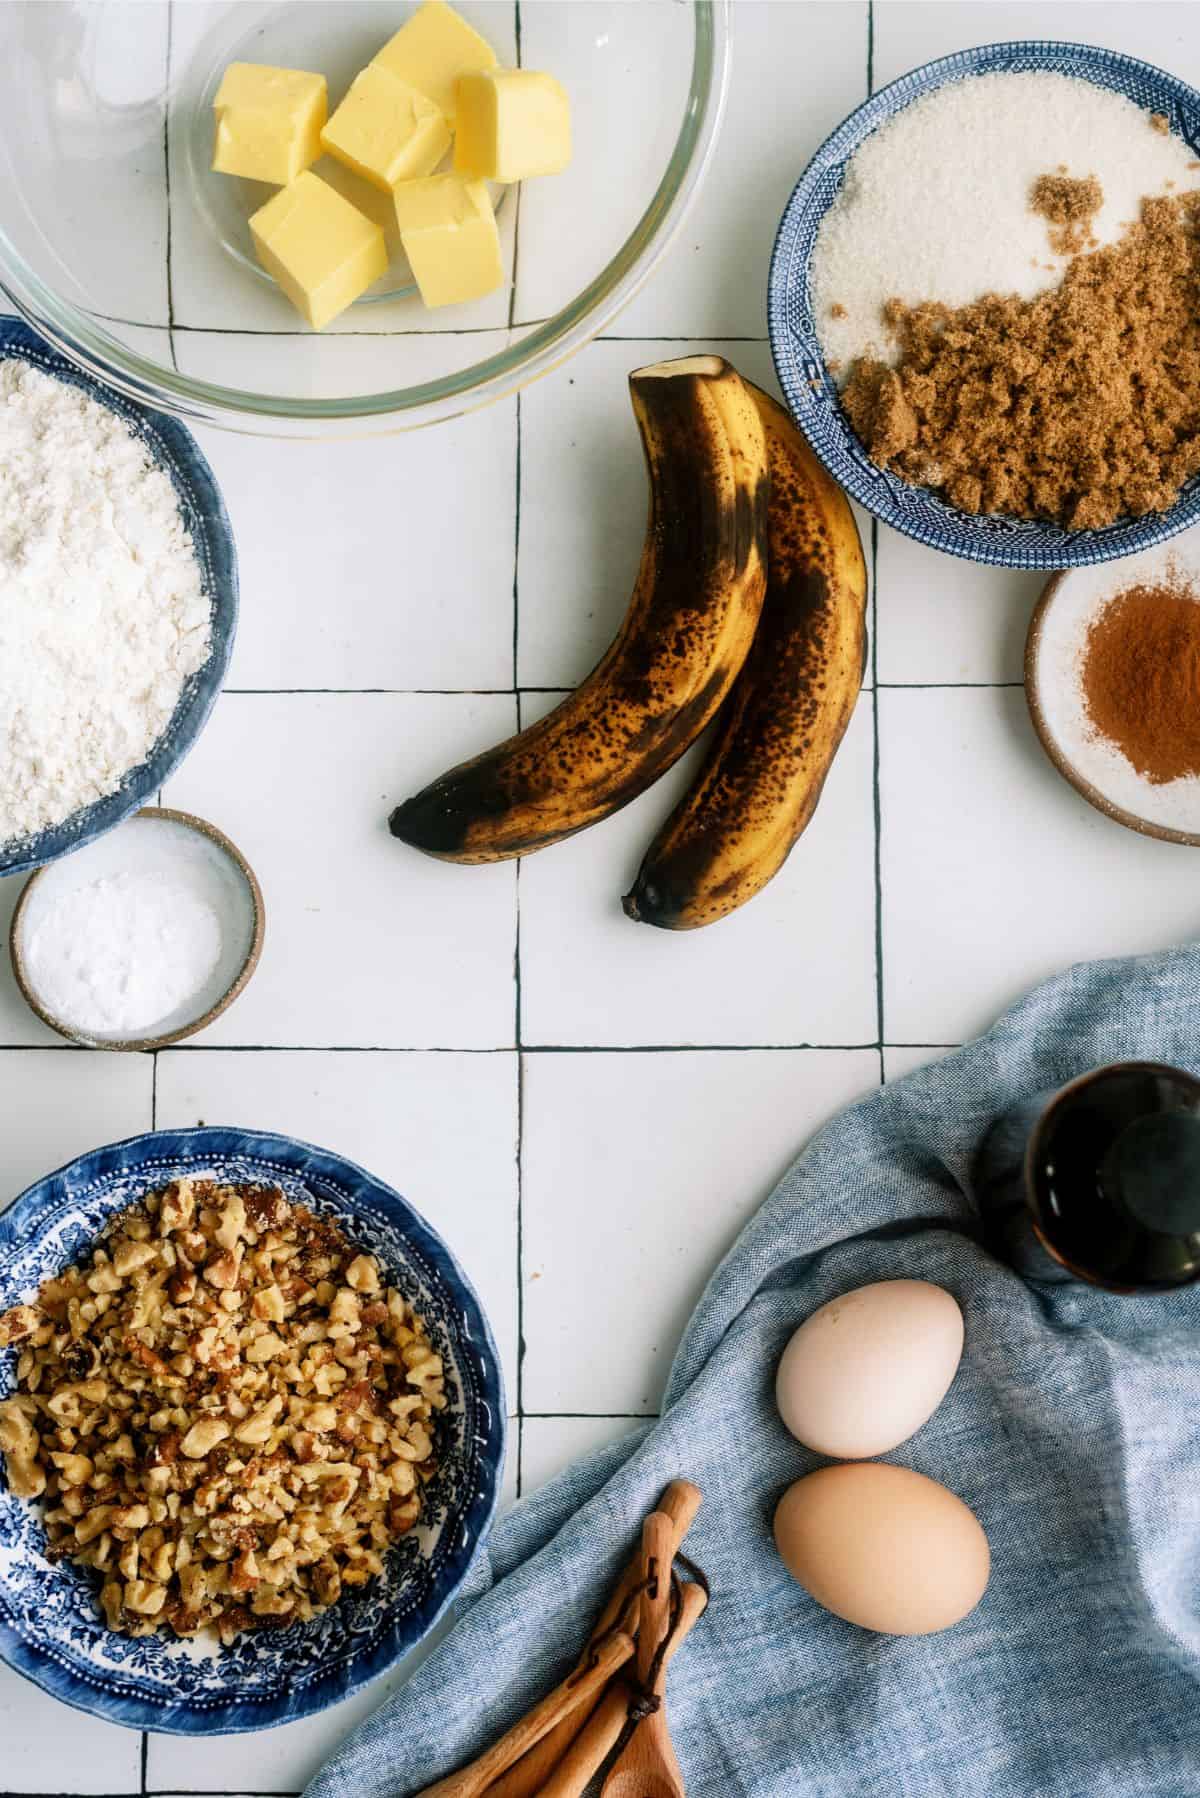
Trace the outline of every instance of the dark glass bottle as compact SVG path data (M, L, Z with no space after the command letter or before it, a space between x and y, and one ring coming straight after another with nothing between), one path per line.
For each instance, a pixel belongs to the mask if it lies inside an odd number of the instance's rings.
M1091 1071L1055 1093L1041 1093L996 1121L983 1141L975 1168L975 1190L993 1250L1029 1277L1049 1281L1081 1280L1121 1293L1165 1291L1200 1280L1200 1081L1183 1071L1155 1063L1123 1063Z

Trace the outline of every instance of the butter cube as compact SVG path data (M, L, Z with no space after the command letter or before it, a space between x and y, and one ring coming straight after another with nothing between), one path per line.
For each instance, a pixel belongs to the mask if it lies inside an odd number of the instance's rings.
M504 272L498 232L491 202L485 183L466 181L454 174L442 174L397 185L394 197L402 244L425 305L432 307L451 305L482 297L503 284Z
M572 157L569 100L559 81L547 73L519 69L469 74L459 81L454 171L472 179L490 179L508 183L534 176L560 173Z
M291 182L320 155L320 133L327 116L327 88L324 75L248 63L232 63L225 71L213 103L216 119L213 170L283 186Z
M388 260L383 230L312 173L305 172L253 214L249 222L258 260L315 330L323 328L386 271Z
M451 133L444 115L432 101L384 68L372 64L360 72L320 135L324 149L376 186L389 191L398 181L427 175L435 169L450 146Z
M498 59L492 47L461 18L445 0L427 0L386 44L373 60L432 100L453 125L455 117L457 80L463 75L496 67Z

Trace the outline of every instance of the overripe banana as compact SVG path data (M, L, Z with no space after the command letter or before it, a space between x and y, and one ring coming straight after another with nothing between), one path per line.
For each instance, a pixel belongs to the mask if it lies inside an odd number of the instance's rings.
M815 811L826 776L854 709L864 671L866 571L858 532L848 500L821 466L787 413L770 397L748 383L766 429L770 475L767 593L755 641L718 725L717 735L696 782L651 844L623 907L631 918L672 930L709 925L745 903L774 877Z
M622 629L601 662L574 693L541 721L444 775L391 812L391 833L434 857L460 862L491 862L541 849L599 821L639 795L683 754L717 712L748 653L762 605L766 575L767 452L760 410L736 371L720 357L695 356L639 369L628 378L650 477L650 517L636 585Z

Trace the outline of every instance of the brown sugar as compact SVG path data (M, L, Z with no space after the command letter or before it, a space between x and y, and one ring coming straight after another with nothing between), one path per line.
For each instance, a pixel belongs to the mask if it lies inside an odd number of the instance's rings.
M1170 135L1170 122L1168 116L1160 112L1156 112L1149 115L1149 123L1152 129L1163 135Z
M992 294L961 308L888 302L884 320L898 338L900 353L895 368L869 357L856 362L841 398L852 425L876 464L939 492L961 510L1053 520L1073 529L1098 528L1121 518L1169 509L1187 480L1200 470L1200 193L1143 200L1141 218L1118 243L1071 260L1059 285L1030 300Z
M1072 255L1096 243L1091 231L1091 221L1102 207L1104 197L1100 182L1094 175L1078 178L1060 173L1040 175L1032 184L1029 199L1030 210L1046 218L1050 224L1049 239L1051 248L1059 257Z
M1131 587L1110 600L1089 628L1084 651L1082 682L1086 711L1097 732L1115 745L1141 776L1154 786L1200 773L1200 599L1184 584Z

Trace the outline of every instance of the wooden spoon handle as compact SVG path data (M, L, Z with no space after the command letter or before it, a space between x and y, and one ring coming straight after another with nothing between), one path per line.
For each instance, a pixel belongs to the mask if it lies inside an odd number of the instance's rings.
M585 1718L595 1698L616 1671L634 1656L634 1638L620 1630L596 1645L587 1670L577 1670L515 1724L511 1729L470 1765L424 1789L416 1798L474 1798L566 1716L573 1716L577 1710Z
M644 1687L650 1683L657 1654L667 1630L671 1593L671 1570L675 1549L674 1529L671 1520L665 1513L655 1511L645 1519L642 1532L642 1590L637 1637L637 1672L639 1681Z
M541 1788L540 1798L580 1798L616 1745L628 1717L629 1693L619 1678L605 1694L557 1767ZM683 1589L676 1628L667 1647L655 1688L661 1695L670 1661L707 1607L707 1595L699 1585L689 1583Z
M537 1798L545 1783L589 1719L583 1710L572 1712L549 1732L515 1765L488 1789L488 1798ZM671 1520L674 1536L672 1559L695 1519L702 1501L701 1491L688 1480L675 1480L665 1490L656 1509ZM641 1576L643 1551L639 1548L626 1568L592 1633L592 1642L616 1624ZM588 1650L584 1650L580 1665L586 1662Z

